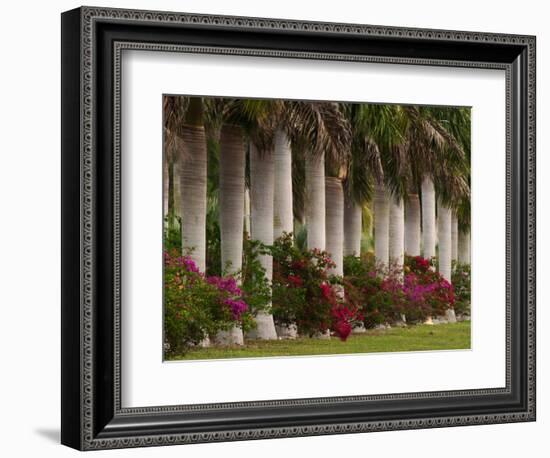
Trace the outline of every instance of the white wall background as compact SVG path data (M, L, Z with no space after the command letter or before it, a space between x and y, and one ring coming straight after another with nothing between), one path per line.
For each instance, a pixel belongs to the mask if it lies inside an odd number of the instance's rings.
M0 453L10 457L25 456L60 457L77 455L74 451L59 445L60 325L60 12L80 5L74 1L65 0L54 2L11 2L2 6L0 89L0 255ZM544 3L536 0L512 1L508 0L492 1L464 0L447 4L432 0L374 2L310 0L306 1L284 0L265 2L238 0L130 0L98 1L93 4L106 6L299 19L526 34L538 35L538 195L539 207L538 230L538 259L548 252L550 218L544 214L546 197L550 194L550 181L543 178L550 170L549 148L550 137L544 128L550 121L550 96L547 83L550 79L550 35ZM544 330L550 319L546 305L550 300L544 281L550 274L547 263L539 262L538 331L538 421L533 423L273 440L103 452L110 456L178 456L209 457L220 456L245 458L255 456L272 457L311 455L322 457L347 455L422 456L462 457L487 452L499 457L543 456L548 447L546 436L550 426L550 397L544 387L549 386L550 370L549 358L550 336Z

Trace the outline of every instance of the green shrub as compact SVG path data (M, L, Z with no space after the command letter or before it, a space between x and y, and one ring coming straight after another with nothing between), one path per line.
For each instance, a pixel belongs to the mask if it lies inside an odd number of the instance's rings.
M261 311L271 313L270 303L272 294L270 281L266 278L266 273L260 261L259 256L271 254L270 250L259 241L245 238L243 246L243 265L240 273L241 289L243 292L243 297L249 307L249 314L254 316Z
M273 315L277 324L285 325L296 324L299 334L311 336L331 331L344 341L349 335L352 328L357 322L357 309L347 296L342 278L328 273L335 265L326 252L318 250L303 250L294 244L291 233L284 236L276 240L270 250L273 256L273 280L272 284L273 298Z
M323 297L322 285L328 283L329 279L327 269L334 265L326 253L318 251L301 251L293 242L292 234L286 234L276 240L270 250L273 256L272 307L274 318L277 324L284 325L296 324L300 333L304 335L312 335L325 332L330 326L330 302Z
M344 281L346 290L357 306L362 316L365 327L370 328L380 324L396 322L403 314L408 322L422 322L429 316L436 316L442 314L455 303L453 286L435 271L432 261L419 257L411 257L407 256L402 270L392 263L387 267L383 267L376 263L372 254L367 254L359 258L350 256L344 257Z
M454 307L457 314L462 315L470 315L471 311L471 269L470 264L466 264L457 262L453 262L453 268L452 281L455 294L455 302Z

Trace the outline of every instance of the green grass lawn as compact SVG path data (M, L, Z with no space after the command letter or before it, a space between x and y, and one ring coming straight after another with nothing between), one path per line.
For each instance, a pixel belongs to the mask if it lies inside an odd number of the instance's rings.
M264 341L247 341L244 347L217 347L192 349L184 355L171 358L171 360L191 360L280 356L318 355L386 352L470 349L470 320L453 324L427 325L420 325L401 328L397 327L385 330L370 330L362 334L353 334L344 343L334 336L329 340L303 338L292 340Z

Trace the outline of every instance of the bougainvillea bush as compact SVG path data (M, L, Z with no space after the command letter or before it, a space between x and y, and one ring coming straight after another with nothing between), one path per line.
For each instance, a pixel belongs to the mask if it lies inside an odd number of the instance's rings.
M252 321L250 316L249 307L244 298L243 291L238 286L236 278L231 276L221 277L214 276L206 277L198 268L190 256L178 256L176 250L164 253L164 303L165 325L165 346L167 354L182 354L190 347L199 344L208 337L222 330L227 330L236 325L244 328Z
M434 267L430 261L419 256L414 257L406 256L404 270L404 290L406 298L405 304L404 313L408 320L414 322L425 320L429 316L437 316L444 315L446 310L454 306L455 302L454 287L440 273L435 271Z
M346 287L349 295L353 295L353 299L361 313L364 326L368 329L384 323L390 323L400 319L402 311L404 299L399 273L396 269L384 268L375 262L374 256L369 253L359 258L354 256L345 256L344 261L344 275Z
M341 339L345 340L360 317L357 307L347 300L343 286L342 279L330 274L330 270L335 265L326 252L318 250L299 249L293 242L291 234L285 234L274 242L270 250L273 257L272 310L275 321L280 325L296 325L300 334L306 336L315 336L330 331Z
M368 254L360 258L349 256L344 258L344 267L345 283L350 284L354 287L354 302L358 304L358 308L362 314L365 327L370 328L380 324L391 323L400 320L403 315L408 322L420 322L431 316L436 316L444 314L446 310L454 305L455 300L453 286L436 271L430 261L421 257L406 257L403 270L391 265L386 268L376 264L372 255Z
M459 315L470 315L471 303L471 269L470 264L466 264L457 262L453 264L452 281L455 294L455 302L454 306L455 312Z

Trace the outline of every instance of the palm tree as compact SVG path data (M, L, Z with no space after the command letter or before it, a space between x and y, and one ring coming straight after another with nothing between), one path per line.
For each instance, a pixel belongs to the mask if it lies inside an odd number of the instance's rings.
M351 152L345 172L344 187L345 206L344 211L344 255L360 256L362 235L363 231L362 225L363 209L372 198L374 191L374 184L376 180L381 181L383 176L379 148L375 138L379 141L383 131L378 124L379 120L387 118L386 113L376 105L358 104L348 104L344 111L349 121L352 136L351 143Z
M325 231L326 219L325 162L325 156L323 151L316 157L308 153L305 158L305 186L306 190L305 213L307 228L307 245L308 249L318 249L322 251L326 249L326 229Z
M375 257L378 262L386 266L389 264L389 235L390 213L389 202L390 204L390 197L383 183L377 183L375 188L374 203L374 226L375 248Z
M442 198L445 205L452 206L457 196L464 194L465 190L466 162L467 158L461 141L456 138L456 126L452 126L446 121L451 113L454 122L460 123L461 117L455 114L461 109L451 108L443 108L404 106L403 111L407 122L406 133L406 152L405 157L407 178L403 180L407 187L405 193L407 222L406 247L407 253L415 255L420 254L420 238L418 221L421 214L422 226L422 249L425 259L436 256L437 231L436 222L436 191ZM419 190L421 197L421 213L417 195Z
M459 262L465 264L470 264L471 260L471 246L470 225L471 221L470 214L470 199L464 198L459 203L456 211L458 223L458 238L457 257Z
M292 193L292 154L290 141L285 131L278 127L275 132L275 142L273 155L274 161L274 237L279 238L285 233L292 233L294 224Z
M245 187L244 198L244 232L249 235L250 235L251 227L251 210L250 193L250 189L249 187Z
M307 243L308 249L326 250L326 201L325 178L327 165L338 164L344 160L349 154L349 147L350 137L349 126L339 104L330 102L309 102L287 101L285 114L287 130L291 138L293 152L303 165L303 176L306 182L296 188L301 188L305 185L304 207L305 219L307 227ZM294 213L298 215L302 212L298 210L296 198L300 199L300 195L295 192Z
M209 113L211 127L214 131L219 128L220 157L219 162L219 209L221 252L221 260L222 268L226 274L239 274L242 268L245 195L245 132L250 129L251 122L256 114L251 111L251 105L246 100L234 99L217 99L210 99ZM232 329L218 333L216 340L222 344L242 345L244 341L242 329L235 325Z
M340 138L345 135L338 121L337 104L280 100L270 101L249 100L243 102L242 112L246 122L252 145L250 158L251 188L257 182L258 192L252 192L252 207L257 209L254 200L267 211L253 215L252 227L258 224L257 218L262 218L262 228L270 218L273 229L271 238L259 239L264 243L271 244L274 238L293 231L295 217L301 219L305 210L306 216L311 232L308 243L312 243L316 232L322 239L322 246L315 246L324 250L325 223L324 153L333 154L334 149L341 148ZM258 195L273 181L273 201L270 217L268 203ZM304 158L315 166L313 189L318 192L311 193L307 183L312 184L307 165L303 168ZM286 337L295 337L295 329L279 329L279 333ZM265 171L258 161L260 155L267 164L274 164ZM255 176L258 169L264 178L259 182ZM304 188L304 178L306 182L306 196L299 190ZM271 338L273 334L270 330L262 338ZM257 320L257 332L261 333L261 323ZM308 202L308 193L315 198ZM271 270L265 270L270 280ZM271 172L272 178L264 177ZM320 180L323 186L317 186ZM251 237L257 238L254 232ZM300 185L294 187L294 182Z
M168 96L163 98L164 125L166 136L166 151L174 151L166 159L168 163L169 188L167 205L171 225L175 216L179 214L181 218L182 252L190 255L200 270L204 273L206 266L206 215L207 159L206 138L203 114L203 100L199 97L184 97ZM210 342L208 336L200 345L205 347L209 346ZM176 203L181 210L174 208ZM176 169L175 164L180 165Z
M389 195L384 177L381 161L381 152L390 149L401 140L398 112L396 106L369 104L347 104L344 111L349 122L351 133L351 153L347 162L344 178L345 194L345 253L359 256L362 232L362 209L369 200L374 199L375 247L375 255L378 261L387 266L389 259Z
M419 256L421 252L421 222L420 199L418 193L409 193L406 200L405 205L405 253L411 256Z
M451 267L452 239L451 235L452 215L452 210L443 204L440 199L438 202L438 217L437 221L438 231L438 246L439 250L438 257L439 272L447 281L451 282Z
M226 274L238 274L242 268L243 244L244 202L245 150L243 132L239 125L223 123L220 134L220 190L219 194L220 212L221 261ZM228 331L220 332L216 338L219 343L242 345L244 341L242 329L236 326Z
M344 193L344 256L354 256L359 257L361 253L362 225L362 219L363 211L362 206L353 200L349 193L345 192Z
M201 271L205 271L206 263L206 233L205 229L206 219L207 156L202 97L164 97L164 106L166 115L165 124L167 131L171 133L170 137L172 144L179 145L178 152L181 209L182 227L182 248L185 253L189 253Z
M341 178L328 176L325 179L326 201L326 249L335 265L331 271L335 275L343 276L343 246L344 224L344 196Z
M169 209L169 200L171 183L170 170L170 166L169 161L166 152L163 156L163 216L167 217Z
M452 261L456 261L458 258L458 218L455 211L453 211L452 215L451 228L452 252L452 256L451 254Z
M470 132L470 110L462 108L456 109L444 107L430 109L431 114L434 119L436 128L441 127L440 133L445 137L445 144L443 150L443 155L435 165L434 177L438 195L438 204L439 222L438 227L439 249L438 263L440 273L451 283L451 270L453 254L452 225L453 213L465 199L469 202L469 188L470 164L469 160ZM454 322L456 317L452 307L447 313L448 320Z
M395 263L398 268L402 268L404 261L404 208L403 199L399 197L391 199L390 206L389 231L389 258Z
M436 256L436 206L435 189L433 181L430 176L427 175L423 177L421 186L422 206L422 239L423 257L429 259Z
M251 219L250 235L253 240L258 240L268 246L273 244L274 236L273 214L274 210L274 162L272 150L263 151L251 141L250 146L250 199ZM259 312L255 318L256 327L249 336L265 340L278 339L272 314ZM266 254L261 254L258 259L265 271L266 278L271 282L273 267L272 257Z
M458 237L458 262L465 264L470 264L471 260L471 250L470 233L469 229L465 230L460 230Z
M455 232L454 259L458 251L457 242L458 219L453 223L453 216L461 205L468 201L468 212L469 212L470 140L470 109L441 107L431 109L431 113L437 124L442 127L447 134L443 157L434 166L434 177L439 199L438 210L443 219L449 218L449 229L444 221L443 226L448 233L438 235L444 237L445 242L449 241L449 250L445 245L442 252L442 241L439 242L439 259L440 271L444 277L451 281L450 267L453 257L453 232Z

